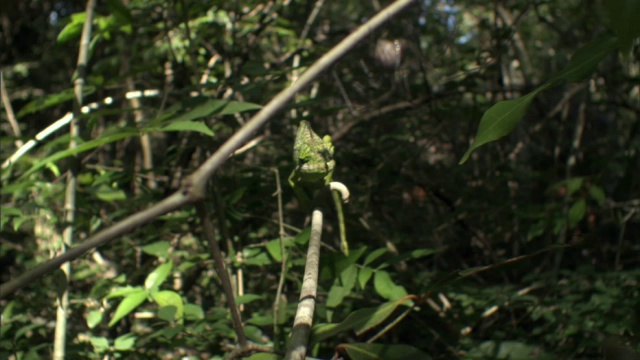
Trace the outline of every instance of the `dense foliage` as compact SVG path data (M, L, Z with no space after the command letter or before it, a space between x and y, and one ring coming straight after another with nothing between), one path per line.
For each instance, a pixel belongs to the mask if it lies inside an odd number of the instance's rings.
M327 205L315 323L313 356L329 359L336 352L354 359L382 358L489 359L640 357L640 55L637 1L426 1L416 3L338 62L230 158L209 182L206 201L241 305L244 330L251 341L283 350L291 330L305 264L307 216L286 184L292 168L293 131L301 119L309 120L319 134L332 134L337 166L332 176L348 186L352 196L345 212L351 255L340 253L337 218ZM338 42L385 6L377 1L197 1L110 0L97 3L89 49L89 67L76 68L87 4L65 0L33 0L1 4L0 62L3 76L2 149L1 280L3 284L59 253L66 226L66 177L77 172L74 244L167 197L254 114ZM72 262L66 342L66 358L222 358L236 343L228 307L194 207L187 206L164 215ZM57 270L2 300L0 358L28 359L52 356L57 297L67 288L64 272ZM86 78L79 136L69 136L68 121L53 132L41 132L74 109L74 80ZM36 147L5 162L33 138ZM285 242L288 261L282 267L281 239ZM69 150L70 140L77 140L78 148ZM280 276L285 280L278 300Z

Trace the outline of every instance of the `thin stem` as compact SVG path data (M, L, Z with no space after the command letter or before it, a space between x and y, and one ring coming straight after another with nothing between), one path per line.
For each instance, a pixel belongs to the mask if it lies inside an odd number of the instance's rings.
M201 222L204 234L208 242L212 257L214 260L215 267L222 284L223 289L227 298L234 328L240 347L244 349L248 344L246 337L243 330L243 326L239 311L235 301L235 297L229 276L226 269L223 257L217 242L215 239L215 232L212 224L210 220L205 206L203 202L198 202L196 206Z

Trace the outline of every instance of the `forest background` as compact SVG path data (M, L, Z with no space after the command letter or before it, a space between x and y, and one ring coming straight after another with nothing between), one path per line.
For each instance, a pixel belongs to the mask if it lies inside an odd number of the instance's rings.
M284 352L298 301L309 235L307 215L288 186L295 130L300 120L309 120L318 134L331 134L336 153L335 179L348 186L351 196L344 213L351 252L347 258L340 250L336 215L326 206L315 322L338 326L314 328L309 354L324 359L338 354L350 358L455 358L492 359L640 358L640 46L639 1L425 1L415 3L369 34L239 146L213 174L203 195L243 318L243 333L253 343ZM0 4L2 204L0 236L3 287L45 261L178 191L198 168L278 93L290 87L312 64L387 5L376 0L338 1L286 1L110 0L96 3L93 15L81 0L32 0ZM229 355L239 341L196 207L187 204L127 232L54 271L21 284L1 300L0 358L212 358ZM88 16L93 27L89 38L81 38ZM257 353L252 358L281 358L276 354Z

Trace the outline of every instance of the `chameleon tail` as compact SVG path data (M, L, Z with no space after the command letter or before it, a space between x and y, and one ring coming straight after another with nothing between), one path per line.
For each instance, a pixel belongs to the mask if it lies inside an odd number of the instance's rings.
M331 190L337 214L338 220L342 252L347 256L349 255L349 248L346 236L346 227L345 227L343 211L341 194L335 190Z

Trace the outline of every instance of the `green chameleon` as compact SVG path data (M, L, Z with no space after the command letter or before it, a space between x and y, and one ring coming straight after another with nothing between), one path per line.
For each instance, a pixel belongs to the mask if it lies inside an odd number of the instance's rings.
M301 204L305 207L310 208L312 203L304 188L313 191L317 190L325 186L329 186L332 181L332 177L335 164L335 160L333 159L334 147L331 141L331 137L328 134L321 138L313 131L308 121L302 120L298 128L294 145L294 161L296 165L288 180ZM341 196L337 191L333 190L332 194L339 222L339 226L341 243L344 254L348 256L349 252L344 221Z

